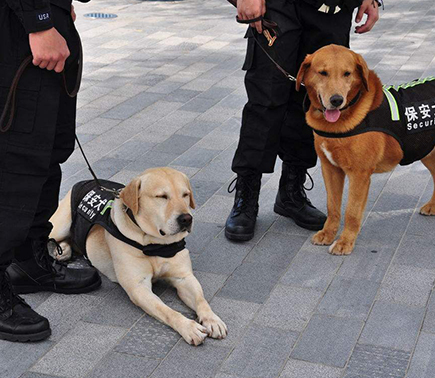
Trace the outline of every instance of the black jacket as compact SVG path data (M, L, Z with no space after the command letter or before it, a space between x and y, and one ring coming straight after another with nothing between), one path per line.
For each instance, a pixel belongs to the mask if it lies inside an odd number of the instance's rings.
M384 99L380 107L370 112L366 117L362 123L352 130L346 133L329 133L313 130L319 135L329 138L338 138L349 137L363 133L377 131L393 136L399 143L402 149L404 156L400 163L402 165L407 165L422 159L430 153L435 148L435 77L431 77L396 86L384 86Z
M1 1L5 1L21 21L27 34L50 29L54 26L52 18L51 3L67 10L71 9L72 0L0 0ZM77 0L81 2L87 2L91 0Z

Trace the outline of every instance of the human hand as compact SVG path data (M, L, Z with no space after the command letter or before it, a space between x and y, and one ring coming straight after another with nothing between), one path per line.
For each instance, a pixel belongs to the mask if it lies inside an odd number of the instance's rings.
M76 20L76 14L74 8L74 7L71 3L71 16L74 23Z
M366 22L362 25L356 26L355 32L359 34L365 33L371 30L375 24L379 19L379 10L378 3L374 0L364 0L360 7L356 16L355 22L357 23L361 22L364 14L367 14L367 18Z
M41 69L54 70L58 73L63 71L66 59L69 57L70 53L66 41L55 28L52 28L47 30L29 34L29 42L33 58L33 64L40 67Z
M237 6L238 16L240 20L247 20L254 19L258 17L263 16L266 12L266 0L237 0ZM257 21L257 22L250 24L250 26L256 28L257 32L261 34L262 32L262 25L261 21Z

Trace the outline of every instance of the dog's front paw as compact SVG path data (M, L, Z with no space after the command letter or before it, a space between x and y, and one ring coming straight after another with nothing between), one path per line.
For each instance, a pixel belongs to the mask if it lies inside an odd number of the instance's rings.
M320 230L322 231L319 231L313 236L311 240L312 244L319 245L331 245L333 242L335 237L335 233L329 232L324 230Z
M207 330L208 336L217 339L223 339L227 336L228 332L227 326L216 314L212 313L212 314L198 318L198 320Z
M189 344L197 346L203 343L207 336L207 329L202 325L193 320L187 320L180 331L180 333L184 340Z
M349 255L352 251L354 247L354 241L350 241L343 239L340 238L332 244L329 248L329 253L335 255Z
M420 209L420 214L424 215L431 216L435 215L435 204L430 202L426 204Z

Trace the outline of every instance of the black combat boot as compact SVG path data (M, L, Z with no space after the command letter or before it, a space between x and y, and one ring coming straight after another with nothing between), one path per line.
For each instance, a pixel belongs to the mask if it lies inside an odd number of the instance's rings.
M229 216L227 219L225 227L225 236L229 239L235 241L247 241L253 238L257 215L258 213L258 201L261 184L261 175L255 174L254 175L244 176L238 176L230 185L228 191L231 193L234 189L230 189L233 183L236 182L235 189L236 191L234 204Z
M39 341L45 339L51 335L51 331L49 323L47 319L41 316L31 309L27 303L15 293L10 282L9 276L5 269L0 267L0 339L4 340L24 342L31 341Z
M32 240L30 244L33 255L31 259L23 261L14 261L7 269L10 279L15 291L20 294L47 291L66 294L76 294L89 292L96 289L101 286L101 279L96 269L92 267L83 269L78 269L68 268L65 263L61 263L54 259L49 255L47 246L48 242L47 238L38 240ZM49 239L51 243L56 243L53 239Z
M303 228L311 230L321 230L326 220L326 215L319 210L315 208L307 197L304 185L306 179L307 171L305 168L290 165L283 162L282 173L279 185L279 189L274 207L274 211L279 214L293 219L297 225ZM306 190L311 190L312 188Z

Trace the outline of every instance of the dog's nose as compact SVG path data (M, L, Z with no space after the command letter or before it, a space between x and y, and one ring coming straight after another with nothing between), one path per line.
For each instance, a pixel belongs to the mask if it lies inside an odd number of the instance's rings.
M338 107L342 104L344 100L342 96L337 94L336 94L332 96L331 95L330 102L334 107Z
M185 213L187 214L181 214L177 219L177 221L181 228L182 227L189 227L192 223L193 217L189 214Z

